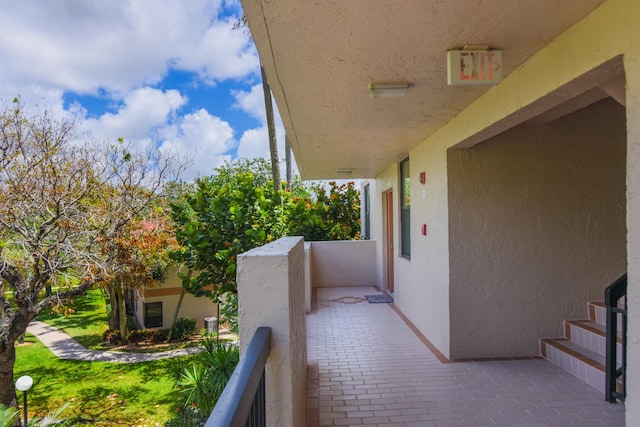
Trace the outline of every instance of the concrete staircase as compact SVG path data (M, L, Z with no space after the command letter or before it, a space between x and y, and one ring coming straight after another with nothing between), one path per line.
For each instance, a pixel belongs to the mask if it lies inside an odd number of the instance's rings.
M606 308L604 302L588 302L589 319L583 320L564 320L564 327L565 337L541 340L541 354L545 358L581 379L588 384L605 393L606 335L605 329L606 321ZM621 338L618 336L617 360L620 367L622 350ZM620 330L621 319L619 315L619 329Z

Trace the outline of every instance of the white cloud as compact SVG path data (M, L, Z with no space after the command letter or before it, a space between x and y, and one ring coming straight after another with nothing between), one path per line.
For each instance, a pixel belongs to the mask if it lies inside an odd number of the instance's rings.
M86 119L81 126L89 130L96 135L107 135L113 137L123 137L127 139L145 138L160 126L164 126L168 122L178 109L188 101L176 90L161 91L153 88L145 87L133 91L125 97L122 107L115 113L106 113L95 119Z
M190 162L182 178L186 180L211 174L212 170L232 158L228 153L236 144L231 126L220 118L213 116L203 109L181 116L176 113L187 101L177 90L162 91L152 88L141 88L128 95L120 109L114 113L107 113L97 118L85 119L81 125L82 129L90 131L94 136L105 137L110 142L119 137L132 141L139 147L144 147L151 143L157 144L161 151L175 155Z
M227 152L234 147L233 131L230 125L221 119L211 115L206 110L202 109L194 113L185 115L179 124L164 129L162 134L165 139L160 146L161 151L173 153L193 161L182 178L189 181L194 178L211 174L214 168L221 166L226 161L232 160Z
M253 44L248 43L249 39L248 35L242 30L232 30L235 18L229 18L214 23L204 34L193 47L193 49L186 51L176 62L177 67L197 72L206 80L210 82L230 78L238 79L256 71L259 66L259 60Z
M233 95L237 101L235 107L245 112L251 116L257 119L262 123L266 123L266 117L263 88L262 87L262 82L253 86L249 92L245 91L234 91Z
M233 80L245 85L259 74L259 62L256 50L246 31L230 29L242 13L238 0L59 0L55 1L19 0L4 8L0 16L0 100L9 100L18 95L26 105L38 105L63 114L65 94L76 100L66 111L79 119L80 130L111 140L122 137L141 146L156 142L164 150L171 150L194 160L184 177L188 179L209 174L215 168L231 158L230 153L238 143L228 122L192 104L179 90L169 88L177 82L164 80L170 70L193 72L200 78L190 82L194 88L204 84L214 86L223 80ZM248 92L237 92L238 108L262 122L264 114L261 86L257 85ZM75 95L99 95L116 106L108 112L96 110L99 106L80 105L82 98ZM251 143L250 130L243 137L240 151L251 156L259 151L257 140ZM93 116L87 117L89 107Z
M117 97L135 87L157 83L166 75L169 66L200 73L211 82L231 78L239 79L256 72L258 63L257 54L247 34L240 30L229 30L236 17L220 17L223 5L221 0L65 0L55 1L22 0L5 7L0 15L0 56L2 60L0 67L0 97L14 96L17 88L21 89L21 95L44 86L79 93L93 94L100 88Z
M240 139L237 152L238 158L258 158L256 157L270 158L268 140L268 136L266 127L262 127L260 128L252 129L245 131Z

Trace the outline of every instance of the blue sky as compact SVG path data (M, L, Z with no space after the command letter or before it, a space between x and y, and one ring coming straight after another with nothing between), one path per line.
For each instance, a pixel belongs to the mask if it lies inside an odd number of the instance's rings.
M238 157L268 157L268 145L258 55L246 31L232 29L233 23L243 14L238 0L0 0L0 93L0 100L7 102L19 95L26 106L44 106L61 114L75 115L81 130L89 130L95 137L114 140L120 136L143 145L152 142L162 149L174 152L193 160L183 179L189 179L210 174L213 168ZM284 137L281 123L277 117L278 139L282 158Z

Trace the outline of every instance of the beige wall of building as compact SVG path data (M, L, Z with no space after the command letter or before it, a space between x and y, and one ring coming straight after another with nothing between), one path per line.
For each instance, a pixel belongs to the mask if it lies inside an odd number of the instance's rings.
M539 338L563 336L563 320L587 318L586 301L604 301L604 289L626 271L625 175L626 143L625 108L609 98L547 125L521 125L467 150L449 150L449 220L451 340L450 357L455 358L539 355Z
M178 276L176 268L170 267L166 279L155 286L142 291L141 295L137 298L135 314L140 324L144 326L144 303L162 302L163 314L163 324L162 328L167 328L171 326L173 318L179 299L182 288L181 281ZM191 317L196 319L196 332L205 327L204 317L219 317L217 304L205 297L197 298L187 292L183 298L178 317Z

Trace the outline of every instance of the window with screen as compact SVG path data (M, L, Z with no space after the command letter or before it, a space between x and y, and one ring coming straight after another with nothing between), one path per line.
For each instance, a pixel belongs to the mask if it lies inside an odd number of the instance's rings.
M370 240L371 237L370 232L370 186L368 183L364 188L364 203L363 207L364 211L364 216L363 237L366 240Z
M162 306L162 302L155 302L151 303L144 303L144 320L146 328L155 328L163 326Z
M410 168L409 157L400 163L400 191L401 195L400 206L400 218L401 240L401 253L402 257L409 259L411 258L410 230L410 206L411 202L410 189Z

